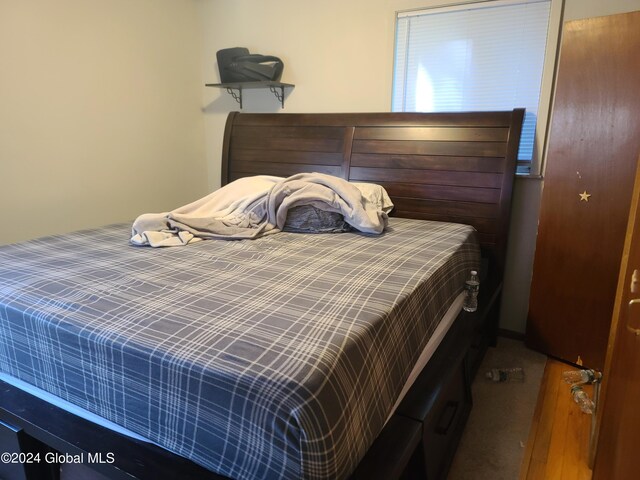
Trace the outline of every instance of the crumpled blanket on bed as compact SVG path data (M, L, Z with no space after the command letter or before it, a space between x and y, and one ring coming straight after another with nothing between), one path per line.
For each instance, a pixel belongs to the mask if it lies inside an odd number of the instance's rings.
M251 239L262 235L279 232L284 227L289 209L302 205L310 205L326 211L340 213L348 224L361 232L380 234L387 225L389 212L394 205L381 187L376 191L366 184L351 183L338 177L317 173L301 173L287 178L263 175L241 178L194 202L169 212L141 215L135 221L132 228L131 244L156 247L185 245L191 242L207 238L230 239Z

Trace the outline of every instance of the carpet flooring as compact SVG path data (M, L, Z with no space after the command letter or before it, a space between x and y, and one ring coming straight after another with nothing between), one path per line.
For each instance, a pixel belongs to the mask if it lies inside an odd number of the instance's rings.
M514 480L518 478L522 461L547 357L524 346L523 342L506 338L499 337L497 347L488 349L472 387L473 407L449 473L448 480ZM525 373L524 381L519 383L495 383L485 378L485 372L493 368L509 368L522 367Z

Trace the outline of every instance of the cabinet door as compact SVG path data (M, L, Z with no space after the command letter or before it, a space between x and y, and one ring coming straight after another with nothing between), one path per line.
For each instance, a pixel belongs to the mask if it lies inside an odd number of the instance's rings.
M632 13L567 22L564 26L549 141L526 336L527 345L561 359L599 369L603 367L630 202L637 157L640 147L640 11Z

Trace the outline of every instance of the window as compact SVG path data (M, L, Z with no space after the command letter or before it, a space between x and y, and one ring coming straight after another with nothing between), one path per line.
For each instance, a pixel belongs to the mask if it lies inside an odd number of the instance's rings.
M528 173L534 155L537 117L550 11L550 0L497 0L492 1L397 13L392 110L425 112L444 111L468 111L507 110L520 107L526 108L522 137L518 155L519 173Z

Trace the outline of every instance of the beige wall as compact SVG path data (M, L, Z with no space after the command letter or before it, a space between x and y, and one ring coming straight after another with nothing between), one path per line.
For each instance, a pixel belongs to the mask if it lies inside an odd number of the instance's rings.
M0 244L118 221L128 221L144 211L160 211L181 205L204 194L207 188L201 91L202 73L202 35L195 0L110 0L101 2L88 0L1 0L0 5L0 209L3 227L0 231Z

